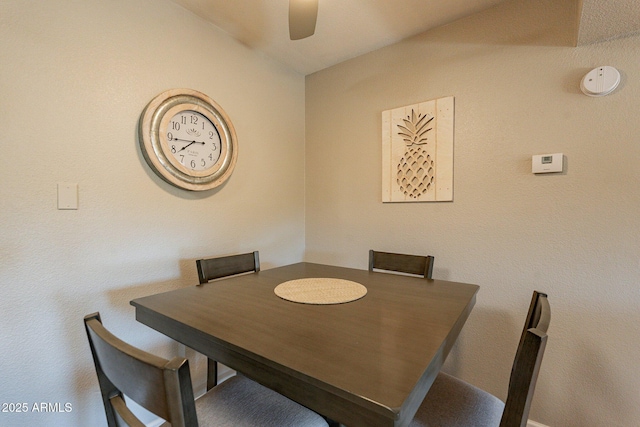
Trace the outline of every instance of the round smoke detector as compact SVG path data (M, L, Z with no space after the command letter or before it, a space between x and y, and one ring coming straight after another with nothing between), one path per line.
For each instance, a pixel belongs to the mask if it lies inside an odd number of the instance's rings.
M601 66L592 70L585 75L581 82L581 89L584 94L595 97L604 96L609 94L616 89L620 82L620 74L616 68L609 66Z

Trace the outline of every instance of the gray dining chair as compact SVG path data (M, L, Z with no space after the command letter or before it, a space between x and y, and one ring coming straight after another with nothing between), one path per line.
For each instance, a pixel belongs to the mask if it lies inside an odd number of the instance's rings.
M173 427L237 426L250 427L327 427L327 423L321 416L291 400L241 375L234 376L215 387L195 401L187 359L178 357L168 360L143 351L124 342L112 334L103 326L99 312L85 316L84 322L94 362L109 427L144 427L143 423L131 411L127 405L129 399L166 421Z
M375 251L370 249L369 254L369 271L373 271L374 269L392 271L422 276L426 279L431 279L432 275L434 260L434 256L421 256Z
M543 293L534 292L512 368L507 397L505 404L493 395L457 378L442 372L437 377L409 427L475 427L525 427L526 425L538 375L546 345L548 329L551 315L547 295Z
M255 251L250 253L226 256L222 257L203 259L197 260L196 263L198 273L199 283L203 284L212 280L239 274L249 272L256 272L260 271L259 251Z
M256 272L260 271L259 251L254 252L206 259L200 259L196 261L199 283L201 285L213 280L250 272ZM207 358L207 390L211 389L217 384L218 370L218 364L214 359Z

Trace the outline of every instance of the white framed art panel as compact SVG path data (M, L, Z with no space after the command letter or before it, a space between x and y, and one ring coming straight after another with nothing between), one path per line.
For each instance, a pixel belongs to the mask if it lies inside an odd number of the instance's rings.
M382 202L420 202L453 201L453 152L454 130L454 97L450 96L390 110L383 111L382 116Z

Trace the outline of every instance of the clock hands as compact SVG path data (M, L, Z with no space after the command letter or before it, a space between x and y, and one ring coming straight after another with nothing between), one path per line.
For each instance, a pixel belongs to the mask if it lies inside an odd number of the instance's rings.
M204 142L192 141L181 149L178 151L182 151L185 150L185 149L193 144L199 144L203 145L206 143Z
M183 139L177 138L173 138L173 139L178 141L189 142L189 144L188 144L179 150L177 152L185 150L186 148L193 144L198 144L205 145L205 143L203 140L202 142L198 141L191 141Z

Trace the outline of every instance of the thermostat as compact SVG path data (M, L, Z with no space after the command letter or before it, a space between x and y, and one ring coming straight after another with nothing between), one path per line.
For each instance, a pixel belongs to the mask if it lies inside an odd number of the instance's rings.
M541 173L545 173L562 172L563 168L563 153L557 153L553 154L535 155L532 158L532 173L537 174Z

